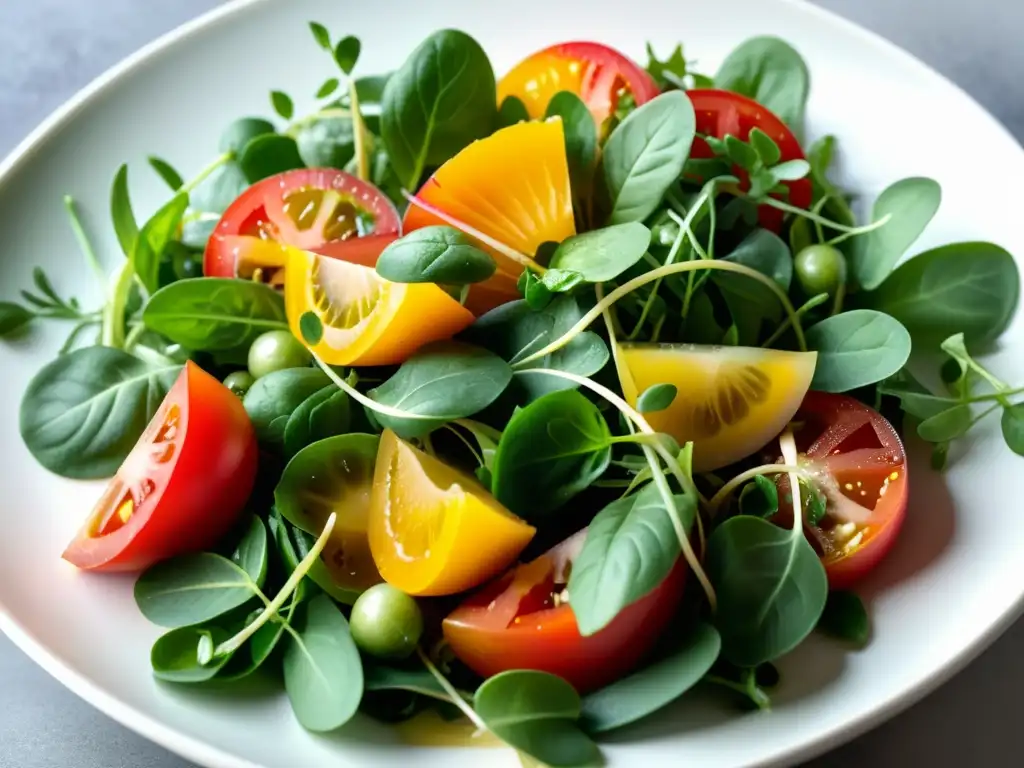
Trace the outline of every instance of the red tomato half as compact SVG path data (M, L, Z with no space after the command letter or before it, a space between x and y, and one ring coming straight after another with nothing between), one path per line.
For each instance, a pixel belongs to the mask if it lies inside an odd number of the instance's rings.
M876 411L849 396L812 392L808 393L793 421L800 426L796 436L798 450L805 455L810 469L815 473L817 486L825 493L828 512L819 527L806 526L806 531L825 565L831 589L845 589L873 569L892 547L905 517L908 493L907 463L904 448L893 427Z
M223 214L208 242L204 259L205 276L252 278L258 267L267 283L281 283L284 255L277 243L334 256L348 252L348 246L341 245L370 234L395 237L400 230L400 220L396 209L387 197L374 186L340 170L319 168L291 170L257 182L238 197Z
M581 693L598 689L628 674L652 648L678 608L682 596L686 572L682 557L664 582L646 596L626 608L602 630L588 637L581 636L570 605L560 601L567 579L567 566L581 546L585 532L580 533L528 564L518 566L467 600L442 622L444 636L456 656L480 676L488 677L510 669L534 669L557 675L567 680Z
M258 454L255 432L240 399L208 373L189 361L145 430L63 557L81 569L101 571L138 571L169 557L210 548L233 527L251 492L256 474Z
M780 162L805 158L802 148L790 129L776 116L760 104L744 96L727 91L711 89L693 89L686 92L692 103L696 114L696 129L698 134L707 135L722 139L729 134L746 142L752 129L759 128L776 142L781 152ZM788 202L797 207L808 208L812 201L812 184L809 177L786 183L789 190ZM760 223L765 228L777 232L781 229L784 216L783 212L768 206L761 206L759 212ZM714 158L714 154L706 142L698 136L693 142L690 157L698 159ZM749 183L744 172L736 168L736 175L741 178L743 187L748 189Z

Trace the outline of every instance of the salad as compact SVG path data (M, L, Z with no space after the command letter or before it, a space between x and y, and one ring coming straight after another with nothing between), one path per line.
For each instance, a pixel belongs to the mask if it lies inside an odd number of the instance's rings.
M154 676L186 686L278 675L301 725L317 733L343 727L359 712L389 723L464 720L475 734L468 743L502 743L542 766L597 766L602 735L647 717L703 684L742 705L768 709L778 660L819 629L855 648L869 641L869 614L853 589L891 550L908 509L908 468L902 438L911 433L931 444L935 471L955 460L965 432L997 410L1008 449L1024 456L1024 403L973 356L999 337L1016 313L1020 279L1012 255L994 243L962 241L905 257L940 207L941 187L929 178L897 179L872 201L855 198L830 176L836 138L808 139L803 121L811 77L798 51L774 36L743 41L712 78L695 72L679 46L663 61L649 48L646 68L600 42L561 43L530 55L498 79L481 45L459 30L436 31L389 75L355 75L361 42L309 24L336 71L317 90L315 110L299 117L289 94L270 93L277 119L242 117L224 129L215 159L190 181L157 156L149 162L170 188L169 200L140 225L130 202L127 166L113 177L110 217L124 256L109 283L69 198L71 224L108 297L95 311L59 294L41 269L19 302L0 302L0 332L10 337L45 319L73 324L68 342L30 383L21 406L21 437L39 464L62 477L110 481L63 557L83 572L138 572L134 598L146 619L166 629L150 649Z

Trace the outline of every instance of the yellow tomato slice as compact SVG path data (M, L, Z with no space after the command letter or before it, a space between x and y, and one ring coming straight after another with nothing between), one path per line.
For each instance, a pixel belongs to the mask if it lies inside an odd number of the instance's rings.
M411 595L428 596L455 594L477 586L505 570L532 539L535 529L509 512L473 478L403 441L390 430L385 430L381 438L375 469L368 530L371 553L382 577L390 584Z
M531 118L537 119L544 117L549 102L554 95L561 91L567 91L579 95L583 89L584 71L587 65L583 60L571 58L551 50L543 50L523 60L499 81L497 87L497 98L499 106L507 96L515 96L522 100Z
M285 297L289 325L298 338L302 338L298 323L303 314L311 311L321 319L324 334L319 343L309 348L329 365L366 366L400 364L424 344L450 338L474 321L473 314L433 283L399 284L382 279L373 268L290 248L286 274Z
M781 431L796 413L810 385L816 362L816 354L755 348L657 344L623 344L617 357L619 378L627 401L635 406L640 395L651 386L661 383L674 384L679 392L668 409L644 414L654 430L669 434L681 443L694 441L693 465L697 471L709 471L732 463L753 453L765 445Z
M554 118L544 122L521 123L499 130L489 137L471 144L439 168L417 193L417 199L501 243L531 258L545 241L559 242L576 233L562 122ZM521 264L481 242L496 260L498 271L488 281L471 287L467 306L475 312L480 313L518 297L516 283L523 269ZM448 222L411 202L407 210L403 225L403 232Z

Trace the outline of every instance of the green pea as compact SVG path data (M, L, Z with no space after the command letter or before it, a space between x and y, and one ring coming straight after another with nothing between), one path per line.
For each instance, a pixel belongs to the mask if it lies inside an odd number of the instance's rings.
M257 379L280 370L309 366L312 359L310 352L288 330L277 330L264 333L253 342L248 352L248 368L253 377Z
M373 656L384 659L401 659L413 654L423 632L423 615L414 598L386 583L380 583L363 592L353 605L350 621L350 627L353 639L360 650Z
M248 391L255 382L255 378L247 371L237 371L228 375L223 382L225 386L240 398L244 397Z
M797 254L794 264L795 273L802 289L809 296L825 293L833 296L840 286L845 284L847 277L847 267L845 258L839 250L829 245L818 244L805 247Z

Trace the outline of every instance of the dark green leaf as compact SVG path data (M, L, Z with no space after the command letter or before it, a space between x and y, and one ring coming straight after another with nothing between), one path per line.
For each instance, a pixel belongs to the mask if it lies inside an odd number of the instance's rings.
M77 479L98 479L112 476L132 449L181 371L180 364L162 365L151 364L117 349L96 346L80 349L61 356L41 369L29 384L21 403L20 430L26 446L40 464L61 476Z
M828 318L811 327L806 333L808 348L819 352L812 385L813 389L829 392L844 392L884 380L901 370L911 353L911 337L905 328L889 315L871 310L852 310Z
M915 256L899 266L877 290L866 295L867 305L892 316L905 326L916 343L936 345L954 333L963 332L968 343L984 343L995 339L1006 329L1017 308L1019 292L1019 274L1013 258L1006 250L992 243L980 242L964 242L943 246Z
M776 484L763 475L757 475L753 482L746 484L740 494L738 502L741 515L750 515L761 518L769 518L778 512L779 504L778 490Z
M635 722L659 710L678 698L701 680L718 658L722 642L718 633L710 624L700 622L669 655L620 680L584 697L582 701L581 724L585 731L594 734L606 732Z
M316 98L321 99L326 98L336 92L340 84L338 78L329 78L319 87L315 95Z
M290 416L308 397L326 387L329 381L322 371L312 368L292 368L274 372L259 378L246 394L243 402L260 442L268 444L279 444L283 441L286 425Z
M925 229L936 213L941 201L941 189L938 183L929 178L915 177L900 180L886 188L875 201L872 212L872 222L877 222L889 215L889 220L881 227L855 239L851 263L853 274L860 286L868 291L877 288L887 278L903 255Z
M323 337L323 325L318 315L312 312L305 312L300 316L299 325L301 336L307 345L314 346L320 342Z
M765 285L747 276L720 271L715 271L710 277L720 290L736 326L738 343L746 345L757 344L762 324L766 321L779 322L782 316L782 307L776 295ZM793 261L787 245L775 234L757 227L724 259L753 269L773 279L784 290L788 290L792 279Z
M556 116L561 118L565 140L566 154L573 190L578 194L584 194L589 190L597 155L598 133L592 114L587 106L576 94L569 91L560 91L554 95L548 103L545 118Z
M807 157L814 180L824 189L831 192L833 187L827 176L827 171L831 167L836 139L834 135L825 135L814 142L810 147L807 153Z
M553 297L553 293L551 289L539 279L531 272L527 272L523 293L526 302L530 309L536 312L541 312L549 305Z
M714 79L716 88L733 91L749 97L765 107L776 115L799 134L802 129L806 104L810 87L810 76L806 65L799 53L790 45L777 37L761 36L747 40L732 51L717 72Z
M184 181L181 176L169 163L158 157L154 156L150 156L148 160L151 166L172 191L176 192L184 185Z
M612 207L609 223L642 222L657 208L669 187L679 178L690 151L696 128L696 120L691 101L682 92L669 92L661 95L632 112L612 133L605 144L603 159L604 177Z
M400 283L433 283L459 285L481 282L491 277L496 270L496 264L491 256L476 246L468 236L449 226L440 225L424 227L413 231L388 245L380 255L376 265L377 273L388 280Z
M352 159L355 153L354 132L351 119L343 117L328 117L309 122L301 125L295 136L299 156L305 165L311 168L320 167L327 167L343 169Z
M969 406L964 404L958 404L925 419L918 426L918 433L921 438L929 442L941 443L946 442L961 436L969 430L973 422L972 414Z
M229 125L221 135L218 146L219 151L223 153L230 152L240 155L250 141L260 136L272 134L276 132L274 125L265 119L248 117L237 119Z
M212 351L240 349L246 350L256 338L266 331L289 328L282 295L268 286L260 283L229 278L202 277L177 281L157 291L150 299L143 312L143 320L148 328L189 349Z
M870 630L869 618L863 603L855 593L843 591L834 591L829 594L824 611L817 627L828 634L843 640L849 641L859 646L865 646L869 638Z
M1014 453L1024 456L1024 403L1018 403L1004 409L1001 420L1001 427L1005 442Z
M652 232L638 221L610 226L570 237L559 245L550 261L550 268L578 272L587 281L597 283L614 279L638 262L650 246Z
M949 442L943 442L934 445L932 451L930 459L930 465L933 470L940 473L946 469L948 461L948 454L950 446Z
M312 35L319 46L325 50L331 51L332 45L329 32L323 24L317 22L311 21L309 25Z
M819 526L827 512L827 500L822 492L805 481L801 479L802 498L805 502L805 510L804 515L808 524L814 526Z
M0 301L0 336L5 336L12 335L30 322L34 316L32 312L17 303Z
M404 690L441 699L448 699L448 694L440 685L435 677L420 664L415 668L401 668L388 666L374 659L363 658L364 682L365 691Z
M128 187L128 165L122 164L116 173L112 184L110 205L111 215L116 236L123 252L127 257L131 258L134 251L139 232L137 223L133 212Z
M568 390L546 394L515 413L502 434L492 466L492 493L510 510L529 521L536 521L561 506L589 486L605 472L611 458L611 434L604 418L594 404L576 391Z
M756 152L762 163L766 166L772 166L779 162L781 158L781 150L773 139L766 133L759 128L754 128L749 132L748 141L750 145Z
M731 161L745 170L752 170L759 161L759 156L756 150L748 143L739 139L731 134L727 134L724 139L725 150L726 154Z
M178 194L162 207L143 225L135 241L135 246L132 252L132 259L136 273L148 291L155 292L159 286L159 271L162 258L169 243L175 236L181 224L182 218L189 204L189 195L183 192Z
M240 567L258 587L262 587L266 579L268 564L267 532L264 523L258 516L249 514L245 532L235 551L232 556L232 561Z
M190 195L190 202L193 209L218 214L222 213L250 184L236 162L228 162L215 171L195 188ZM184 236L195 230L195 226L185 225L182 240L188 239ZM208 232L195 247L204 247ZM206 225L211 231L216 219Z
M651 483L638 493L613 502L598 513L590 524L582 550L573 563L568 588L580 633L585 636L592 635L606 626L626 607L647 594L664 580L680 555L680 546L671 515L678 515L683 530L688 532L693 522L696 509L695 500L687 495L674 495L675 510L668 510L656 485Z
M584 276L575 270L555 269L547 270L540 281L551 293L565 293L570 291L585 281Z
M497 123L497 103L495 77L486 53L474 39L462 32L442 29L429 36L391 77L384 91L381 122L382 136L393 166L402 184L409 189L416 189L425 168L440 165L473 141L489 134Z
M642 413L656 412L667 409L675 399L678 393L677 385L665 383L660 383L648 387L638 398L636 407Z
M212 659L206 664L200 664L198 657L198 651L201 642L211 649L231 636L228 632L217 626L186 626L174 629L158 638L151 650L150 660L155 677L166 681L178 683L198 683L208 681L215 677L231 657L229 653Z
M291 98L283 92L274 90L270 95L272 105L275 112L285 120L291 120L294 114L294 106Z
M249 182L252 183L282 172L304 167L303 160L299 153L296 140L290 137L276 134L267 134L255 138L247 144L238 159L238 163Z
M210 552L201 552L177 557L158 563L143 573L135 584L134 595L139 611L152 623L166 627L179 627L206 622L242 605L255 595L254 583L243 569L230 560Z
M348 431L351 421L351 409L348 396L344 391L332 384L309 396L292 414L285 425L284 442L286 456L292 456L308 445L329 437L343 434Z
M346 75L350 75L354 68L361 52L361 43L359 38L350 35L343 38L338 42L334 50L334 57L335 61L339 67Z
M499 112L499 123L501 127L508 127L523 122L529 121L530 117L525 105L522 100L515 96L509 95L502 101Z

